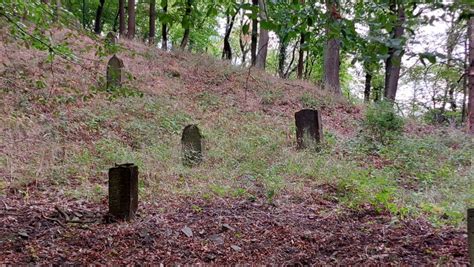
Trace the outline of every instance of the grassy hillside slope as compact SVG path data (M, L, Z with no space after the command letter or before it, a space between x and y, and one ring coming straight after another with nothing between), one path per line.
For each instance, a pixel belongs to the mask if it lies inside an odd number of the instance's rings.
M209 215L210 208L230 210L235 206L225 201L230 199L252 201L280 209L281 215L292 216L291 223L307 221L297 217L310 207L302 204L310 200L320 204L315 209L323 225L333 216L367 210L372 214L379 214L383 225L403 219L428 216L429 221L438 225L463 225L465 208L474 205L474 172L472 165L474 142L458 130L447 128L435 128L408 120L404 132L393 143L375 148L363 138L364 107L329 94L306 82L281 80L254 69L244 69L201 55L194 55L182 52L164 52L137 42L121 40L117 55L125 62L126 82L123 89L111 92L105 90L104 79L108 55L100 40L66 30L57 30L53 39L59 41L67 40L76 56L74 62L58 58L49 63L47 54L18 44L4 29L0 43L0 97L1 117L0 194L6 206L20 209L29 203L88 203L98 209L107 201L107 170L116 163L132 162L140 166L140 197L144 207L142 213L176 211L172 203L192 199L198 202L185 202L184 212ZM325 141L320 151L295 149L295 130L293 114L304 106L322 110ZM204 136L205 158L202 164L193 168L182 166L180 158L180 134L184 126L191 123L198 124ZM421 257L454 259L449 250L441 250ZM462 247L457 257L466 258L463 240L448 244ZM450 233L449 238L459 238L462 232ZM394 260L374 258L375 262ZM329 251L325 262L332 262ZM342 228L351 231L349 223ZM265 259L255 256L256 262ZM285 258L274 258L277 263ZM203 261L205 253L197 258Z

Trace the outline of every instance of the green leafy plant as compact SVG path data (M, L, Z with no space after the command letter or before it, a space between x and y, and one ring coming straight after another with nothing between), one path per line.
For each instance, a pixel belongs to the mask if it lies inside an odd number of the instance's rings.
M381 101L383 102L378 102L369 107L366 112L365 117L363 124L364 137L366 138L368 142L374 145L380 144L385 146L397 138L403 129L404 122L402 118L395 111L392 104L393 103Z

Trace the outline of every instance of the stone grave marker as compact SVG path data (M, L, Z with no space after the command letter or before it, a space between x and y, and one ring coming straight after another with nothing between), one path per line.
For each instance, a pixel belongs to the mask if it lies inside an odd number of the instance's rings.
M106 36L106 42L108 42L108 44L112 45L116 45L118 43L118 39L117 35L113 32L109 32Z
M138 207L138 167L131 163L117 165L114 167L109 169L109 213L113 218L123 220L130 220L134 218Z
M119 87L122 85L123 75L123 71L124 65L122 60L120 59L115 55L113 55L111 59L109 61L107 67L107 88Z
M304 109L295 113L296 132L297 144L297 148L301 149L313 146L320 144L323 140L323 136L321 116L320 112L318 110L308 109Z
M182 147L183 165L187 166L191 166L199 164L202 160L202 137L199 128L195 125L189 125L184 128L182 135L181 141Z

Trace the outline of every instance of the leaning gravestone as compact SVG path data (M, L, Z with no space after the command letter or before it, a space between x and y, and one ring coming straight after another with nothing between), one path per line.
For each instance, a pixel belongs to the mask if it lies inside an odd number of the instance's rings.
M123 61L114 55L113 56L109 61L107 67L107 88L120 87L122 84L123 74L123 70L124 66Z
M201 141L202 137L199 128L195 125L189 125L184 128L181 139L182 149L183 165L190 166L199 164L202 160L202 145Z
M119 42L118 41L117 35L113 32L109 32L106 36L106 42L111 45L115 45Z
M320 144L323 139L321 115L318 110L307 109L303 109L295 113L296 132L297 144L297 148L301 149Z
M117 165L114 167L109 169L109 213L114 219L129 220L134 219L138 206L138 167L131 163Z

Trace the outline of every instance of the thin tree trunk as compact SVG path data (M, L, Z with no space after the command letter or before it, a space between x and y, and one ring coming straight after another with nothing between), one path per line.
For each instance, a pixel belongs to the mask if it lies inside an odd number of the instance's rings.
M222 57L223 59L232 60L232 51L230 43L230 38L234 23L236 15L237 15L240 9L238 9L232 16L231 18L230 15L227 15L227 25L225 34L224 39L224 45ZM231 10L227 11L230 12L230 11Z
M256 63L257 51L258 25L258 21L256 17L252 19L251 44L251 64L253 67ZM252 0L252 4L256 7L260 6L259 5L259 0Z
M300 37L300 42L299 53L297 69L297 77L298 79L302 79L303 78L304 64L304 49L303 51L305 40L305 33L303 32ZM300 0L300 2L303 6L305 4L305 0Z
M100 34L102 29L101 21L104 7L105 1L106 0L100 0L96 13L95 23L94 27L94 31L96 34Z
M292 70L293 61L294 63L296 49L298 45L296 42L293 47L292 54L290 55L292 55L286 71L285 70L284 78L287 79L291 74L293 72L297 69L293 68Z
M369 103L370 101L371 85L372 77L372 73L371 75L370 71L366 70L365 80L364 97L364 101L365 103Z
M264 27L260 27L260 31L258 41L258 49L256 59L255 66L260 69L265 69L266 65L267 52L268 50L269 36L268 30L263 28ZM259 6L259 12L260 20L262 21L266 21L267 19L266 8L265 0L258 0Z
M385 78L385 87L384 96L387 100L391 101L395 101L398 86L399 76L400 78L401 61L404 51L403 49L389 48L389 56L386 61ZM403 4L399 3L398 6L394 0L392 0L391 8L392 12L397 13L398 18L395 26L392 32L392 39L399 39L403 36L404 32L405 14Z
M82 20L83 28L86 29L86 1L84 0L82 2ZM46 1L48 0L44 0L42 1Z
M115 15L113 26L113 32L117 32L118 21L119 17L119 10L117 10L116 17Z
M62 5L61 4L61 0L56 0L55 10L54 15L54 22L58 22L60 18L60 14Z
M135 36L135 25L136 21L135 16L135 0L128 0L128 31L127 36L129 39L133 39Z
M154 44L155 40L156 30L156 0L150 0L149 20L149 42L150 44Z
M467 95L468 77L467 72L468 74L469 62L469 55L468 38L466 38L464 44L464 48L465 56L463 64L464 68L463 83L463 93L461 121L463 124L466 120L466 112L467 104L466 106Z
M469 68L467 73L468 75L468 89L469 93L468 100L468 133L474 135L474 16L472 16L468 22L468 27L469 49Z
M279 50L278 65L278 74L280 78L284 78L285 76L285 65L286 57L287 43L285 39L287 39L284 37L282 38L280 38Z
M168 50L168 40L167 23L163 22L162 25L162 49L166 51ZM166 0L162 0L165 2L162 2L163 12L166 16L168 9L168 1Z
M186 5L185 13L182 22L182 24L185 30L183 36L180 46L181 49L184 50L188 44L189 40L190 30L190 17L192 9L192 0L187 0Z
M124 36L125 34L126 23L125 12L125 0L119 0L119 31L120 37Z
M324 50L324 75L323 80L324 84L324 88L332 91L337 94L341 94L340 81L340 76L339 72L340 68L340 42L337 38L331 37L326 42ZM338 13L339 5L338 0L326 0L326 5L329 15L330 23L335 23L338 18ZM326 28L326 36L333 35L330 28Z
M304 52L303 48L305 41L305 33L302 33L300 39L299 55L298 59L297 72L297 77L298 79L302 79L303 78L304 64Z

